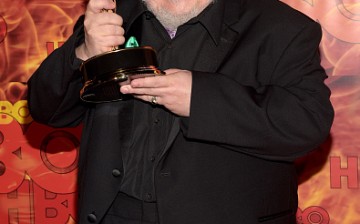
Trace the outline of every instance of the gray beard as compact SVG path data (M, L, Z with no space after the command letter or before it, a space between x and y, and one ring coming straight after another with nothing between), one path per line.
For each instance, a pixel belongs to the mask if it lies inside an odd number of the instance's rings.
M147 4L146 0L143 0L146 6L155 16L165 28L171 30L175 30L181 25L185 23L191 19L199 15L210 3L214 2L214 0L209 0L209 4L208 4L204 7L196 6L192 8L189 12L185 12L181 14L175 14L164 9L164 8L150 4ZM179 0L168 0L173 2L174 3L175 3Z

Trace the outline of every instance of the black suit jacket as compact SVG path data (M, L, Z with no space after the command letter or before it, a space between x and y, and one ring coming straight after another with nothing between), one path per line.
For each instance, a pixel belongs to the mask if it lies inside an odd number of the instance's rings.
M222 22L220 36L214 38L216 45L201 50L199 59L194 67L190 118L176 118L165 149L157 163L154 178L161 224L210 224L295 223L295 215L297 208L297 183L293 160L316 148L328 135L333 118L333 110L329 100L330 90L323 84L326 75L320 64L318 45L321 38L321 30L318 24L300 13L275 0L217 0L217 7L221 7L223 13L214 18L214 22ZM128 147L132 121L132 101L92 105L80 103L78 96L82 85L78 67L74 62L74 47L81 41L82 31L81 26L68 41L47 58L29 81L29 107L34 120L54 126L70 126L84 123L79 166L79 223L97 223L101 220L117 193L121 182L121 149ZM126 23L134 17L132 13L139 5L137 0L123 0L118 2L118 8Z

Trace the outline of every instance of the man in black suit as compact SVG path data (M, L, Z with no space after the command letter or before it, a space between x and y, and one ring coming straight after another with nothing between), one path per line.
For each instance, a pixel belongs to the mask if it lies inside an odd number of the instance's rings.
M104 223L216 224L295 223L297 207L297 181L293 161L319 146L327 138L333 119L333 110L329 99L330 91L324 84L326 75L320 64L318 46L321 39L321 28L317 23L299 12L276 0L120 0L115 3L110 0L89 0L84 18L79 19L73 34L63 46L52 53L41 65L29 81L29 107L34 120L56 127L73 126L84 123L79 162L79 223ZM98 104L84 103L78 98L82 84L79 66L85 60L125 43L125 36L135 29L140 46L152 46L156 51L160 67L167 75L135 79L130 84L118 86L121 93L134 96L127 100Z

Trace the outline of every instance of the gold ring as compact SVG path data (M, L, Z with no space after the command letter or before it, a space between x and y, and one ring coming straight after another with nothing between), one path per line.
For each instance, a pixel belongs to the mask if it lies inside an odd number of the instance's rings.
M106 9L104 8L99 11L102 13L107 12L111 13L115 13L116 10L114 9Z
M157 100L156 96L152 96L151 101L152 104L154 105L158 104L157 101Z

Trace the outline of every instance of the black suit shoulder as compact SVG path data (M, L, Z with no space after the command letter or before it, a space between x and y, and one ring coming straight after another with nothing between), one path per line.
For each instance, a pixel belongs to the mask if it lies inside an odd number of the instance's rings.
M320 24L301 12L278 0L223 0L225 3L225 15L224 24L242 35L247 35L259 40L264 38L266 39L270 37L277 39L285 39L289 40L301 33L305 29L310 29L313 36L314 34L314 39L318 40L321 35L321 28Z
M259 15L258 19L265 23L267 23L270 25L267 27L271 27L277 24L281 24L282 26L295 27L303 27L307 25L313 23L317 23L315 21L303 13L295 9L283 2L276 0L246 0L246 4L247 10L254 11Z

